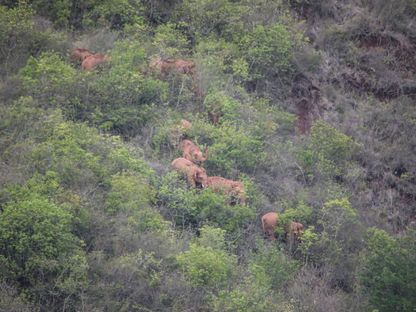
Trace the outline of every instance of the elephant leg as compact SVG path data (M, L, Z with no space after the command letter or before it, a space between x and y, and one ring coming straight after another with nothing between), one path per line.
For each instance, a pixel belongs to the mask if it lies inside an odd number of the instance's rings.
M188 171L190 172L187 172L187 180L190 185L194 188L196 187L196 183L193 175L192 172Z

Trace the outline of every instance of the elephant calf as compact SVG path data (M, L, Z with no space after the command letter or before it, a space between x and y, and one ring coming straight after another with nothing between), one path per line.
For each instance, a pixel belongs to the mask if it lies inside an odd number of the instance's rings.
M174 169L180 172L185 175L188 182L193 188L198 186L205 187L207 184L207 175L206 170L196 165L192 162L184 158L176 158L171 164Z
M276 240L276 229L278 225L279 221L279 215L275 212L269 212L262 216L261 220L262 224L263 231L265 235L268 239L272 241ZM286 234L291 239L299 240L303 232L304 227L302 223L290 221L287 225L285 229Z
M245 195L245 190L244 186L242 182L230 180L217 176L211 176L213 177L208 177L207 184L214 192L221 192L231 197L232 201L235 199L242 205L245 205L246 198Z

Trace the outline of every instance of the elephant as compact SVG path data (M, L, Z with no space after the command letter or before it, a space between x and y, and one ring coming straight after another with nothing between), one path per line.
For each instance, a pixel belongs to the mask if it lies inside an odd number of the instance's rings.
M298 239L302 236L304 228L304 226L303 224L298 222L293 222L293 221L289 223L289 227L288 232L290 236L296 239Z
M100 64L105 63L109 59L106 55L100 54L94 54L87 57L82 61L81 68L86 71L89 71Z
M185 175L188 183L193 187L201 186L203 188L207 186L207 175L206 170L196 165L192 162L184 158L176 158L171 164L174 169L180 172Z
M273 212L269 212L264 215L263 215L261 219L263 231L265 236L270 240L273 241L276 239L276 235L275 231L279 220L279 217L277 213Z
M180 149L183 153L183 157L190 161L194 163L199 164L207 160L208 158L208 148L206 148L205 153L205 158L200 150L192 141L185 139L180 142L179 147Z
M244 186L242 182L230 180L217 176L212 176L207 178L207 186L211 188L215 192L220 192L230 196L231 198L231 203L239 202L241 205L245 205L246 199Z
M194 62L190 60L174 59L163 59L160 57L154 57L150 62L149 67L154 70L163 75L166 76L173 73L180 74L185 74L189 75L193 77L196 73L195 68L196 66Z
M177 74L188 75L192 78L193 86L193 91L195 95L199 98L203 98L203 93L199 84L198 83L196 67L196 63L191 60L175 59L171 58L167 59L162 59L159 55L150 60L149 65L150 71L154 72L160 75L165 78L171 74Z
M192 123L187 120L183 119L181 119L180 125L183 130L186 131L191 129L192 127Z
M261 219L263 231L265 235L268 239L272 241L276 240L276 229L278 225L279 221L279 215L275 212L269 212L263 215ZM300 238L303 233L304 228L303 224L298 222L290 221L287 225L285 229L286 235L289 238L290 242L296 241L301 239Z
M77 61L81 63L88 57L94 54L90 51L86 49L80 48L75 48L71 53L71 58L73 61Z

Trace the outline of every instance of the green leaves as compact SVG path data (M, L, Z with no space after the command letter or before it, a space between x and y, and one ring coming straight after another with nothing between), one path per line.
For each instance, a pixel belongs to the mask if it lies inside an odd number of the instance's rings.
M0 223L0 252L3 264L11 270L1 272L1 279L7 278L19 283L21 287L28 288L30 295L40 298L48 296L48 290L56 288L57 292L54 296L58 297L68 291L74 294L79 291L86 279L86 270L85 257L81 249L81 241L71 233L72 216L66 211L46 198L33 192L20 199L12 200L5 205L1 214Z
M286 27L281 24L276 24L269 27L265 27L261 25L256 26L252 31L247 33L245 37L243 37L240 43L241 50L247 61L250 66L253 78L257 79L266 77L270 75L285 75L293 69L291 62L294 44L290 34Z
M68 94L68 89L70 89L75 81L76 76L76 71L57 54L49 52L45 52L38 58L30 57L26 65L19 73L20 79L22 83L24 91L33 96L54 104L61 104L57 97L62 98L64 94Z
M307 170L313 176L320 175L324 177L329 177L333 178L344 175L348 167L348 163L351 159L352 155L358 150L359 145L353 141L353 139L323 121L318 121L312 125L310 141L307 146L300 154L300 160Z
M111 189L107 195L106 204L106 211L112 213L124 212L125 213L130 213L144 209L149 207L154 200L154 190L149 186L148 181L144 180L142 176L129 172L124 172L122 173L118 173L112 176L110 181Z
M411 232L407 237L396 239L384 231L376 228L369 228L367 235L367 248L363 250L362 257L363 266L360 275L361 282L370 296L370 302L374 308L376 308L382 312L386 311L411 311L414 307L416 303L414 295L416 288L416 274L414 269L416 264L415 253L416 255L415 233Z
M224 232L218 229L204 227L201 232L201 238L190 244L189 250L177 256L176 258L179 264L183 269L186 275L193 286L209 287L213 290L217 290L226 286L232 275L234 266L236 265L236 258L222 249L224 238ZM212 237L214 241L208 244L208 237Z

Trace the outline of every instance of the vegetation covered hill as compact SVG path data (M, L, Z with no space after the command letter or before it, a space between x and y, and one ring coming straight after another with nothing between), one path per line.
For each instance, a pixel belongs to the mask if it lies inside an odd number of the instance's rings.
M270 0L111 0L5 1L0 4L0 311L383 311L416 311L416 2L412 0ZM230 203L228 197L209 188L192 188L169 164L180 155L178 141L184 135L202 148L208 146L209 158L203 165L210 175L244 182L248 204ZM104 63L86 72L69 54L76 47L107 55ZM259 219L268 211L278 211L280 218L276 241L265 240ZM192 65L188 71L162 71L155 60L185 61ZM306 226L299 242L285 236L285 225L294 220ZM189 120L193 126L182 134L181 119Z

